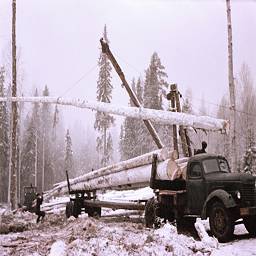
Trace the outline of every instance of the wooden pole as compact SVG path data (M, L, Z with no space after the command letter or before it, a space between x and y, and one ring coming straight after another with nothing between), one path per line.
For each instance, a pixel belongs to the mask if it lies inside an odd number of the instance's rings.
M38 165L38 132L36 127L35 129L35 137L36 135L35 140L35 158L34 165L35 171L34 175L35 175L34 185L38 190L37 185L37 179L38 173L37 169Z
M172 112L176 112L175 99L175 93L176 93L175 89L175 85L172 84L171 87L171 89L168 100L169 98L171 101L171 110ZM173 140L174 150L176 150L179 156L178 142L177 131L177 126L175 123L173 126Z
M183 125L179 125L179 132L181 139L182 148L184 156L188 157L189 156L189 152L186 137L185 130ZM179 93L177 88L177 84L172 84L172 87L171 87L174 92L175 95L176 105L177 112L181 112L180 100Z
M190 158L192 155L191 143L189 142L191 142L189 136L188 137L188 133L187 129L184 129L186 140L188 148L189 156Z
M237 168L237 163L236 144L236 115L235 111L236 109L235 88L233 70L233 60L232 39L232 30L231 15L231 11L230 0L226 0L227 14L227 18L228 38L228 70L229 84L230 104L230 137L231 157L231 168L232 172L235 172Z
M43 132L43 136L42 147L42 192L44 191L45 187L45 132Z
M120 78L124 86L133 102L136 107L142 107L137 97L129 85L125 78L125 76L119 65L116 60L109 48L108 44L107 43L103 41L103 37L100 41L102 48L102 52L106 54L111 62L116 71ZM151 122L147 120L143 120L143 121L151 135L158 148L160 149L164 147L164 145L158 135Z
M14 209L17 207L17 125L18 121L17 104L16 102L12 102L12 114L13 112L12 119L12 147L11 164L10 185L10 198L11 208ZM16 62L16 0L13 0L12 5L12 97L16 97L17 95L17 83Z

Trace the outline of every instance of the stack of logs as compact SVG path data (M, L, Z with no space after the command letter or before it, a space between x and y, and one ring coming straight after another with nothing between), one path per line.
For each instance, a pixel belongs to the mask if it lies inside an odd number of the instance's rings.
M72 191L79 190L91 191L113 189L119 190L139 188L149 186L151 174L151 170L153 155L156 154L158 159L156 179L163 180L173 180L180 177L185 178L186 176L186 167L188 158L177 159L177 152L167 148L163 148L137 157L95 170L70 180L70 187ZM68 192L67 180L55 185L53 189L46 192L45 195L46 199L54 196L58 196Z

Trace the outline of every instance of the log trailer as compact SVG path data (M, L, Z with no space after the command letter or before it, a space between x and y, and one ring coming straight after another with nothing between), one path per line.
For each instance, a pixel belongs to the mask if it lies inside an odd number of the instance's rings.
M70 202L67 203L66 208L66 217L68 218L71 216L77 217L83 212L87 213L89 217L101 217L101 207L115 209L140 210L144 210L145 206L145 201L131 202L127 203L123 202L116 202L102 201L98 200L96 194L96 190L71 190L68 174L68 172L66 172L68 188L69 193L70 197Z
M213 235L221 242L227 242L232 238L235 225L243 223L250 235L256 236L256 198L255 194L256 178L250 174L240 173L231 173L228 161L222 156L211 154L199 154L189 158L186 173L185 179L177 179L173 181L157 179L157 157L155 156L152 164L152 168L150 186L155 192L155 196L147 201L145 209L145 218L146 226L151 227L157 227L159 224L159 217L172 222L176 219L177 228L188 227L195 224L196 218L204 219L209 218L210 228Z

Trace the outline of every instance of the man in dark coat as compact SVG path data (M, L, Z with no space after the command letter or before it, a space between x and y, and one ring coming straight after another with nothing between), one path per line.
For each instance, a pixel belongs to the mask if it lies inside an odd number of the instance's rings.
M37 219L37 223L39 223L41 217L42 217L42 221L45 216L45 212L43 211L41 211L40 207L43 201L43 195L38 193L37 194L36 203L36 207L35 211L36 215L38 215Z
M195 155L198 154L207 153L205 149L207 148L207 144L204 140L202 143L202 148L197 150L196 149Z

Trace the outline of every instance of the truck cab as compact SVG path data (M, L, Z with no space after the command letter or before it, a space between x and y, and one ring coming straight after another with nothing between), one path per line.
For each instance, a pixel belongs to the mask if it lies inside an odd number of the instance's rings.
M186 223L190 222L194 223L196 218L209 219L211 231L215 237L217 237L219 241L224 242L230 240L233 234L235 224L241 223L241 218L246 228L251 235L256 235L256 217L255 184L255 177L249 174L241 173L232 173L227 160L223 156L212 154L199 154L190 158L187 164L186 180L176 180L172 181L168 180L151 182L151 186L156 193L156 197L148 201L145 210L146 225L148 224L146 211L151 207L151 221L150 225L152 225L152 221L156 217L167 219L171 221L176 220L177 225L182 222ZM154 180L155 176L150 178ZM152 207L155 209L153 212Z

